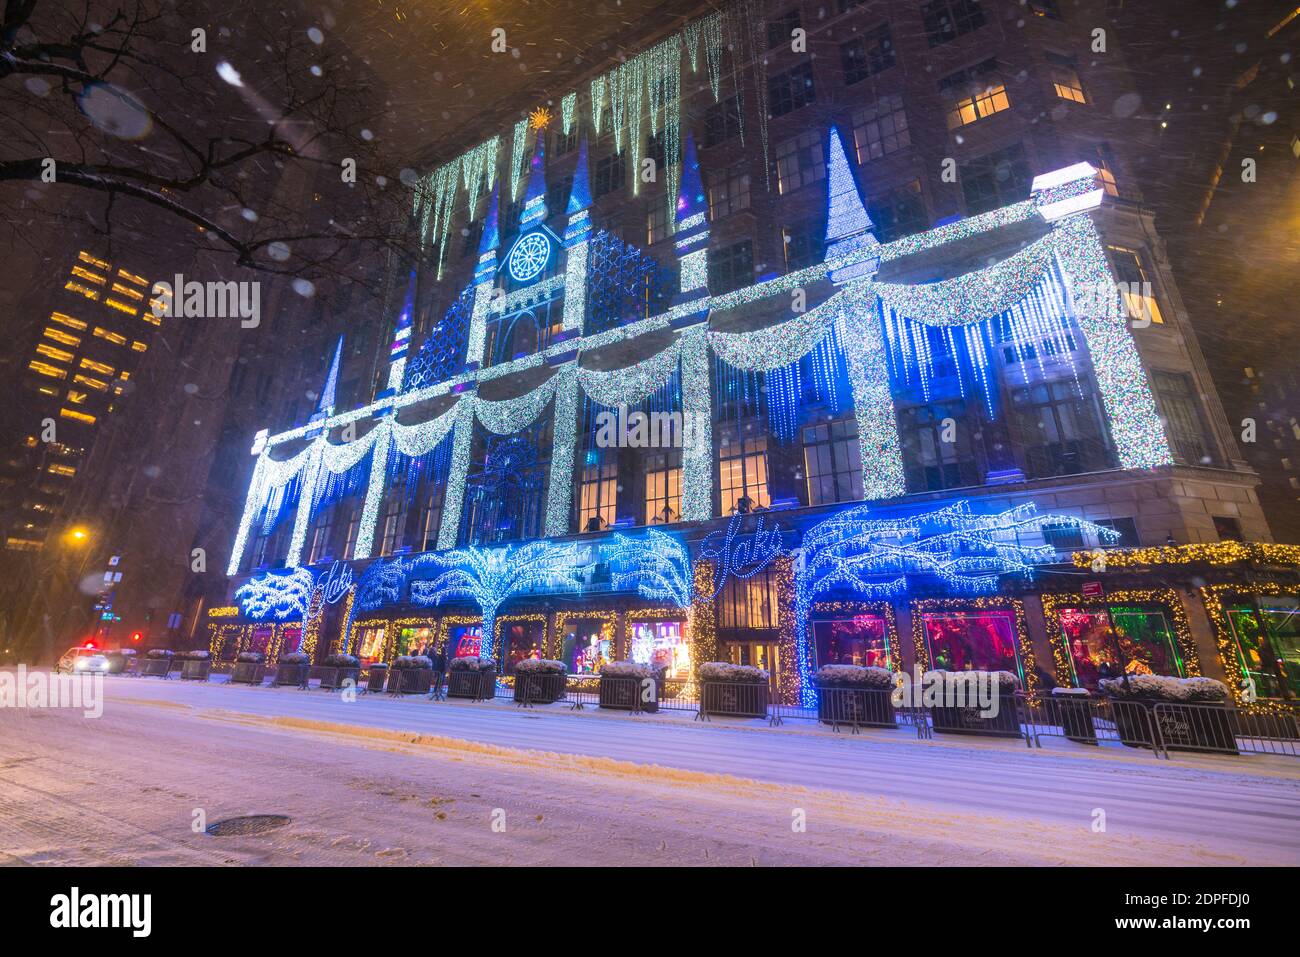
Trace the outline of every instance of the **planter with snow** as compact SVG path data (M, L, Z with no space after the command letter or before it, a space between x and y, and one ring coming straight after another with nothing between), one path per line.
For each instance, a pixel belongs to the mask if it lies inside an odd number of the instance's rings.
M943 733L968 734L986 734L995 736L1023 738L1015 695L1019 681L1009 672L966 671L952 672L937 670L926 674L939 682L938 693L940 704L929 706L933 730ZM989 700L988 714L978 703L981 692Z
M599 707L633 711L657 712L663 684L659 673L648 665L627 661L608 662L602 667L599 680Z
M387 689L390 694L426 694L431 690L432 664L430 658L423 656L398 656L393 662L389 671Z
M769 698L769 672L756 667L719 662L707 662L700 665L699 672L701 690L700 697L700 710L703 715L712 715L757 718L767 717Z
M240 652L231 671L231 683L245 684L259 686L264 682L266 667L264 654L260 652Z
M323 662L316 670L320 680L319 687L323 690L340 690L345 687L345 683L350 680L354 689L360 682L360 660L354 656L347 654L331 654L326 657Z
M274 687L288 686L307 687L310 670L310 657L304 652L289 652L279 657L272 683Z
M447 696L477 700L485 700L494 696L496 675L495 661L491 659L482 659L476 656L467 656L451 659L448 675Z
M515 666L513 697L516 702L522 704L548 704L564 699L566 691L567 668L562 661L543 659L525 659L518 662Z
M140 674L146 676L153 676L166 678L174 666L174 653L169 649L152 649L147 652L146 657L140 668Z
M896 727L896 709L893 699L895 683L893 672L879 667L831 664L822 666L813 676L818 690L818 717L820 721L831 725L848 724L852 726Z
M1166 749L1237 753L1234 713L1227 708L1229 694L1227 686L1216 680L1202 677L1182 678L1151 675L1136 675L1101 680L1097 690L1109 700L1114 721L1122 743L1132 747L1153 747L1157 737Z
M178 653L174 658L181 660L181 668L180 677L184 680L208 680L211 671L212 663L209 650L196 650Z

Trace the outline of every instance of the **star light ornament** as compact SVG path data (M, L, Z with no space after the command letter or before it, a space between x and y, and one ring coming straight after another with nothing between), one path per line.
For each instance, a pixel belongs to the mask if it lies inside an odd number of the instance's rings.
M592 566L587 551L572 543L561 545L546 541L534 541L518 547L510 545L496 549L485 549L474 546L418 556L409 564L410 598L414 604L429 606L460 599L472 600L482 611L482 640L480 657L493 658L496 653L496 619L499 608L509 598L539 589L580 592L585 574ZM432 579L416 579L421 573L433 573Z

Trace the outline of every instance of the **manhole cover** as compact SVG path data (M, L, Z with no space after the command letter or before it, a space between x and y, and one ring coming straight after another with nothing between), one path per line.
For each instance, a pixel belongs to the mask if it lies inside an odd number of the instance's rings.
M213 836L241 836L256 835L282 827L290 823L290 817L282 815L251 815L223 820L209 825L206 829L206 833Z

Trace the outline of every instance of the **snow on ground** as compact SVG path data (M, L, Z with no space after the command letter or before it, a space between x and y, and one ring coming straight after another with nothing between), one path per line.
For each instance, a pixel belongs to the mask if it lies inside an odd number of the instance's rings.
M557 864L752 865L807 864L1300 864L1300 759L1273 757L1184 756L1168 761L1120 747L1089 749L1058 741L1041 750L995 740L918 741L910 731L834 734L810 723L692 722L687 715L632 716L557 705L521 710L511 704L362 696L352 703L325 692L120 678L107 680L104 717L90 721L76 711L0 709L0 864ZM256 837L211 837L191 829L198 808L209 822L246 813L279 813L292 817L290 826ZM1094 809L1105 810L1106 831L1093 832Z

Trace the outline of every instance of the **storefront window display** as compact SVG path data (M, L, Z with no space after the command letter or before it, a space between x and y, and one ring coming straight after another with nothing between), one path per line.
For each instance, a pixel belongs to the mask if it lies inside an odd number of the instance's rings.
M360 628L359 634L357 655L362 665L366 666L381 659L384 651L386 630L384 626Z
M247 650L264 654L269 652L274 633L274 625L257 625L252 629Z
M563 638L562 659L568 667L571 674L598 674L602 665L612 659L614 652L611 641L607 638L604 623L598 619L577 619L568 622Z
M424 653L432 653L431 647L435 639L434 627L430 626L411 626L399 628L395 655L414 655Z
M448 659L459 657L471 657L478 656L481 648L482 630L480 625L452 625L448 631L447 654Z
M1244 677L1253 682L1255 695L1260 698L1300 698L1300 599L1292 596L1259 596L1258 603L1266 627L1262 630L1252 602L1237 597L1231 602L1225 602L1225 612L1233 637L1238 663Z
M500 625L500 638L503 648L506 674L513 674L517 663L528 658L544 658L545 622L527 620L508 622Z
M894 669L885 617L879 614L858 614L853 616L813 621L813 629L818 666L829 664L846 664Z
M302 631L301 627L289 627L284 630L282 638L280 653L281 655L285 654L299 652L302 638Z
M931 668L952 671L1009 671L1024 684L1024 675L1019 653L1015 613L1009 609L979 609L967 611L922 612L921 617L927 654Z
M628 621L629 656L632 661L659 669L664 669L664 677L670 680L685 680L689 678L691 666L689 641L686 634L685 622L677 620Z
M1095 690L1100 679L1123 675L1150 674L1179 677L1185 676L1185 670L1178 653L1173 629L1165 610L1116 605L1091 608L1061 608L1058 613L1075 686Z

